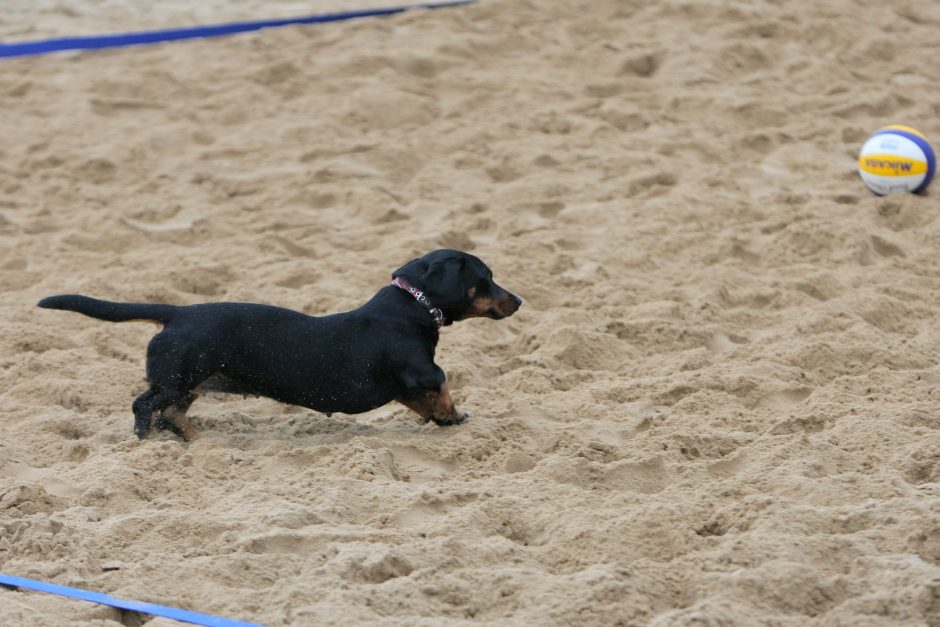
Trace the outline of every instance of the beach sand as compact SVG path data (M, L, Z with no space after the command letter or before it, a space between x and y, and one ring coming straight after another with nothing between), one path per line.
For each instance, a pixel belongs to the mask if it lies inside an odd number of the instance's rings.
M486 0L469 7L143 48L0 61L0 569L8 573L270 625L852 625L940 626L940 287L938 194L874 197L856 176L855 157L867 135L887 123L909 123L940 143L940 4L868 2ZM458 402L473 418L457 428L422 425L396 404L360 416L326 415L261 399L199 399L190 412L201 433L191 444L162 433L140 442L132 433L131 400L144 389L143 359L152 324L114 324L34 307L46 295L77 292L108 299L186 304L222 300L266 302L318 315L357 307L384 285L397 265L437 247L462 248L486 260L499 283L527 299L519 313L506 321L471 320L444 329L437 353ZM180 3L112 3L72 0L38 5L22 0L0 22L4 40L187 25L386 4L213 1L197 11ZM28 592L0 591L4 625L121 625L118 610Z

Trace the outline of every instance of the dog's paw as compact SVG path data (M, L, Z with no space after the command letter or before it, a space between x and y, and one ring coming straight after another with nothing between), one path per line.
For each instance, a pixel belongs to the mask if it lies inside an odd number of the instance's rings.
M429 419L439 426L451 426L461 424L465 422L470 417L469 413L461 411L454 407L452 412L447 416L441 417L433 416Z
M183 440L187 442L192 441L196 434L196 430L187 416L177 413L172 414L165 412L161 412L158 416L155 425L155 429L170 431Z
M139 416L135 418L134 428L134 432L140 440L146 439L152 430L152 419L148 416L146 420Z

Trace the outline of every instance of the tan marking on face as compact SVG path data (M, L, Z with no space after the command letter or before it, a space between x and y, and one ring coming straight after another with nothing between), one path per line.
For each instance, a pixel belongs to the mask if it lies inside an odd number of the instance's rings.
M492 315L491 310L498 309L498 301L489 297L482 297L473 300L470 309L464 317L466 318L473 317L491 317Z

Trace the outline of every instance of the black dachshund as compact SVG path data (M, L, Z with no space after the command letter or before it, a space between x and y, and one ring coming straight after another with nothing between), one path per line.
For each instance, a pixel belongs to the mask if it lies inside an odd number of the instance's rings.
M441 326L472 317L506 318L516 312L523 301L494 283L490 269L476 256L445 248L408 262L392 274L392 284L380 289L372 299L354 311L318 317L264 304L222 302L184 306L108 302L78 295L51 296L39 302L39 307L74 311L108 321L150 320L165 326L149 343L147 353L147 377L150 387L134 401L135 433L142 439L149 434L155 414L157 428L170 430L188 441L196 434L185 412L203 389L265 397L323 412L361 413L396 400L438 425L460 424L468 417L453 405L442 369L433 362Z

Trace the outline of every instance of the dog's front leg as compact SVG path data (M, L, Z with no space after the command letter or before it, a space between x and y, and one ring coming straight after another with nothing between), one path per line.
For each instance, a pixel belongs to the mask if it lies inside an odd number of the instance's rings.
M428 390L421 393L417 398L399 399L400 402L422 416L425 422L431 421L440 426L446 426L460 424L470 416L465 412L460 411L454 404L450 396L448 387L445 382L438 391Z
M426 422L431 421L440 426L446 426L459 424L463 422L469 417L467 413L460 411L453 403L443 371L435 365L435 371L433 377L426 379L416 378L410 381L406 381L408 392L406 396L397 400L420 415Z

